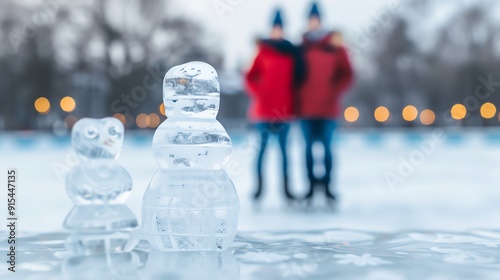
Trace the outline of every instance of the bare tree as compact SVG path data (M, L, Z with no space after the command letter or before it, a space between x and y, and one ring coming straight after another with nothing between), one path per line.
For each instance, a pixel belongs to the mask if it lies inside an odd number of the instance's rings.
M217 47L207 44L207 32L199 25L179 16L173 16L169 11L169 4L167 0L119 0L73 1L58 7L57 14L30 36L21 37L22 41L15 53L11 51L10 41L5 38L8 34L22 34L24 19L36 14L40 7L24 6L13 0L7 0L1 4L0 19L1 37L0 48L0 116L5 119L8 129L16 129L37 127L37 119L49 120L41 126L49 127L56 119L62 120L66 114L58 108L58 100L67 95L73 96L77 102L77 110L72 113L80 117L92 116L99 117L116 113L112 108L112 103L117 100L121 103L124 95L130 95L135 87L142 87L148 96L133 106L128 105L127 113L134 115L144 112L156 112L161 100L161 80L157 78L168 68L174 65L191 60L204 60L218 67L222 65L222 57ZM52 101L53 108L49 115L40 118L33 107L33 102L42 95ZM144 78L155 71L154 85L151 81L144 87Z

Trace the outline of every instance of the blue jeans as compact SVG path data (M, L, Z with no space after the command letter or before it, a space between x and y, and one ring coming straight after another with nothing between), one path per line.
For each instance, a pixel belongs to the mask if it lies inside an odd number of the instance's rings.
M327 119L306 119L301 121L301 126L306 145L306 164L308 177L312 185L316 181L323 181L328 185L331 181L331 173L333 166L333 155L331 145L334 132L337 126L336 121ZM313 144L319 141L324 148L324 161L325 173L324 178L320 179L316 178L314 174Z
M269 139L270 135L276 135L278 139L279 144L283 162L282 167L283 176L287 177L287 173L288 163L286 150L287 148L287 138L290 128L290 124L282 122L277 123L275 122L261 122L254 124L260 135L260 143L257 161L257 172L259 176L262 176L263 163L263 159L264 155Z

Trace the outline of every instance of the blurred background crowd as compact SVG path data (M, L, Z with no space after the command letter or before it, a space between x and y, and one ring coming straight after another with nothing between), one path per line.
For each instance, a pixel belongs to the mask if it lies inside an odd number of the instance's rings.
M222 87L222 104L219 119L228 129L247 129L246 113L249 101L245 91L243 77L253 58L256 37L265 35L276 5L283 6L286 21L292 25L286 34L294 43L299 43L305 22L309 1L286 2L272 1L267 2L238 0L219 0L182 2L167 0L96 0L92 1L44 0L3 0L0 5L0 130L48 130L64 134L79 118L114 116L133 129L155 129L165 117L161 93L161 81L168 68L186 61L204 60L219 70ZM369 4L364 1L319 1L328 19L324 25L342 32L356 75L353 86L343 101L341 125L345 127L412 127L445 126L479 127L500 125L498 109L500 96L495 92L500 80L496 66L500 61L500 1L418 0L376 0ZM343 18L353 18L352 25Z

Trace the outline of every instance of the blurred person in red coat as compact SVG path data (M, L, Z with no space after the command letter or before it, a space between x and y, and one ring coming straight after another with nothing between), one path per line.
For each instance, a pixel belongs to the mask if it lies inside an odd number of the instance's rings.
M245 77L246 87L251 99L251 104L249 110L249 118L255 124L260 136L260 142L257 160L257 187L253 197L256 201L261 197L263 189L263 159L270 135L276 135L278 140L282 157L282 174L284 195L289 202L295 200L295 196L290 191L288 173L287 142L287 138L290 127L290 122L294 117L293 95L297 85L302 80L304 68L300 50L290 42L284 39L283 23L280 11L277 11L273 23L273 27L269 39L259 40L258 45L258 52L252 66Z
M341 34L337 32L332 32L322 29L321 20L318 4L314 3L310 13L308 30L303 37L302 51L306 65L306 76L298 93L298 114L301 119L301 126L306 144L306 163L308 178L310 183L309 190L304 199L309 202L311 201L315 188L319 187L324 189L328 202L332 202L336 199L331 189L332 178L331 174L333 167L333 156L331 148L333 133L337 126L337 120L341 112L340 99L352 83L353 73L349 59L345 48L342 44ZM322 178L314 175L313 145L317 141L324 147L324 165L325 173Z

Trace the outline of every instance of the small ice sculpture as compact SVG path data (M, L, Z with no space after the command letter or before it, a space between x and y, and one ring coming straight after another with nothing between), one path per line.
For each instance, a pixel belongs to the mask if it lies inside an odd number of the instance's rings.
M114 118L95 119L85 118L77 122L72 129L72 147L81 161L68 174L66 178L66 189L69 196L73 201L75 205L64 221L64 227L72 231L66 242L67 249L74 255L91 255L111 252L121 252L129 250L126 245L130 239L130 233L137 225L137 221L133 213L124 203L132 188L132 180L128 172L114 160L121 151L124 135L124 128L122 123Z
M235 188L231 180L221 168L231 155L231 141L223 126L215 119L219 109L219 95L220 88L216 70L208 64L201 62L191 62L171 68L164 78L163 95L165 108L168 119L159 126L153 138L153 154L160 168L153 178L143 198L142 217L144 234L149 241L153 249L161 251L216 251L228 249L236 234L239 209L239 202Z

